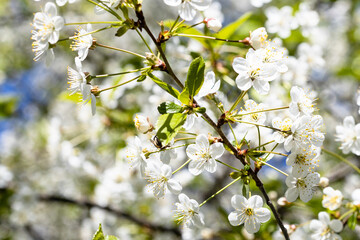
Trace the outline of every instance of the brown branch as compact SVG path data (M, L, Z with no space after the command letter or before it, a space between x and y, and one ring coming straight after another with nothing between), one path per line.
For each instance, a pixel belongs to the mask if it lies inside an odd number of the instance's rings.
M49 202L55 202L74 205L81 207L88 208L96 208L101 209L110 213L118 217L123 218L136 224L140 226L148 229L152 231L165 232L171 233L179 237L181 236L181 232L178 228L168 227L161 226L136 217L120 210L115 209L108 206L102 206L92 202L85 200L78 200L67 198L61 196L49 195L39 195L38 198L40 201Z
M141 10L135 12L138 18L139 24L149 35L152 40L155 44L162 58L166 65L166 70L172 77L181 89L185 88L181 82L173 71L161 46L161 42L157 41L156 39L147 25L143 12ZM290 240L289 236L275 207L272 203L263 185L262 181L258 178L257 174L250 167L249 172L252 178L255 182L257 187L259 188L263 195L266 201L266 203L270 208L286 240ZM247 165L244 155L238 153L237 149L235 148L227 138L224 133L210 117L204 112L203 116L206 121L213 127L223 140L224 144L230 148L236 158L239 159L244 166ZM196 101L194 100L193 104L197 105Z

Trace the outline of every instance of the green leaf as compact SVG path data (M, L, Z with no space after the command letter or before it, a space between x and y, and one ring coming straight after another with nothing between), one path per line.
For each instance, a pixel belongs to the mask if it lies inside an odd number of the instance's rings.
M189 93L192 97L196 95L199 92L204 81L205 63L202 57L197 57L199 58L194 59L190 65L188 72L187 77L185 84L185 88L187 88Z
M18 97L14 96L10 96L2 95L4 96L0 96L0 119L10 117L15 111L17 107L18 99L19 101Z
M92 239L93 240L105 240L105 239L102 229L101 224L99 224L99 227L97 231L94 235Z
M244 14L234 22L230 24L225 27L220 31L216 34L216 37L225 39L229 39L234 35L237 30L245 21L249 19L249 17L253 14L250 12L248 12ZM225 42L220 41L216 41L215 45L221 45L225 43Z
M170 85L164 82L151 73L148 73L148 76L159 86L170 94L176 98L178 98L180 94L178 90L175 89Z
M181 113L183 111L183 107L172 102L163 102L157 108L160 114L173 113Z
M189 104L195 95L199 92L204 81L205 63L202 57L198 57L191 62L188 72L186 81L185 83L185 87L181 93L178 99L183 103L187 105Z
M184 124L186 120L187 116L186 114L178 113L171 113L169 114L165 114L160 116L156 124L157 133L156 135L162 143L163 145L167 145L177 134Z
M105 240L118 240L120 239L116 237L111 235L107 235L105 238Z
M355 212L348 220L348 227L352 230L354 230L357 224L357 212Z

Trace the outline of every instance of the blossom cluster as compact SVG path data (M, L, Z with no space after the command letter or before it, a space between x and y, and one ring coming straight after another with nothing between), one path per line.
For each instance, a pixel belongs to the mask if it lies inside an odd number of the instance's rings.
M165 73L177 81L164 54L193 53L192 49L183 49L175 44L178 37L195 37L181 31L203 24L206 28L202 37L208 41L231 41L227 39L221 39L221 35L204 35L210 30L221 33L222 24L218 17L195 18L198 12L211 8L212 0L164 0L164 4L178 8L179 18L164 32L164 22L160 23L161 31L155 45L159 54L154 53L142 34L148 30L144 20L134 21L127 13L134 10L138 16L142 14L138 8L142 1L103 1L94 7L96 14L123 12L124 18L105 27L93 30L94 25L85 21L86 28L79 26L74 35L65 39L59 39L60 31L65 25L64 19L58 15L55 3L47 2L43 11L34 14L32 37L36 61L48 56L54 57L53 49L59 41L71 40L70 48L78 55L74 58L76 69L68 66L68 82L70 95L79 95L83 105L91 101L92 115L96 113L96 98L100 99L101 109L115 109L113 98L117 101L115 91L107 95L103 92L117 88L117 94L122 96L126 88L136 88L127 83L136 83L149 92L145 100L138 94L140 112L133 117L134 124L140 135L128 138L126 149L118 154L125 157L133 169L126 172L123 165L117 166L106 173L96 189L97 194L104 196L98 201L107 203L115 196L119 199L128 193L128 199L135 200L131 185L118 183L120 177L129 178L132 173L146 180L148 190L160 201L170 201L176 198L175 221L194 231L207 225L202 208L209 200L221 193L234 210L228 214L229 223L234 226L243 225L248 235L260 231L260 226L271 219L271 211L264 204L262 197L253 193L255 189L249 190L252 174L263 173L266 165L287 176L285 183L288 188L285 194L287 204L299 198L305 203L312 199L316 188L320 183L320 174L316 172L320 158L321 148L325 138L323 120L315 106L316 94L306 83L312 68L323 66L322 52L314 45L303 43L297 48L298 58L291 56L279 38L269 40L268 33L275 34L284 39L291 35L291 31L300 26L304 37L311 35L319 21L317 12L311 10L309 5L301 3L294 17L293 8L286 6L280 9L271 6L264 11L268 19L264 27L253 30L242 40L232 40L238 44L242 44L243 51L236 52L231 65L233 69L224 71L221 55L213 49L211 54L204 53L205 63L194 72L192 67L197 58L190 65L188 74L202 71L201 82L191 89L189 81L198 81L197 76L188 76L182 93L163 80ZM138 69L117 73L94 75L83 70L83 65L89 54L95 48L106 48L129 54L144 61L137 64ZM128 30L136 30L150 52L141 54L101 44L101 40L95 39L94 34L112 28L118 28L116 36L121 36ZM230 174L233 181L200 204L187 195L193 193L184 187L192 181L214 179L219 175L228 175L225 169L235 171ZM342 142L341 149L344 154L353 153L359 156L360 140L359 124L355 124L354 118L349 116L344 119L344 124L336 128L336 141ZM340 239L339 233L344 227L339 219L330 220L328 213L320 212L317 220L312 220L310 224L313 239ZM341 192L328 187L324 191L322 205L331 211L346 207ZM128 74L136 77L101 88L93 84L94 79ZM289 174L271 165L279 156L291 169ZM235 183L241 183L242 193L237 189L230 199L225 190ZM352 201L353 212L357 211L358 190ZM239 96L231 106L232 97L226 96L226 92L235 93ZM254 1L252 5L258 8L271 1ZM64 1L56 0L59 7L75 0ZM179 69L188 67L189 57L183 67L179 60ZM197 23L193 25L182 24L193 20ZM166 53L160 49L167 44ZM11 181L11 177L7 177L5 182ZM112 122L110 116L105 122ZM208 120L216 119L213 124ZM158 105L158 112L153 109Z

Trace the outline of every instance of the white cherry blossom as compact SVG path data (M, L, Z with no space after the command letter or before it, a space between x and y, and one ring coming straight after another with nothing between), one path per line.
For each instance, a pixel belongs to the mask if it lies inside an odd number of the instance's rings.
M267 43L267 39L268 35L266 29L263 27L261 27L255 30L250 32L250 41L249 41L252 47L257 50L258 49L266 47Z
M244 224L246 231L251 234L258 232L260 228L261 223L267 222L271 216L270 210L263 208L263 201L261 197L257 195L251 196L248 200L244 196L238 195L234 195L231 199L231 204L235 209L235 211L231 212L228 217L231 225L236 226Z
M193 20L198 10L199 11L203 11L207 9L210 5L212 0L164 0L165 4L169 5L170 6L178 7L179 9L178 11L181 18L187 21L189 21Z
M269 33L276 33L282 38L286 38L290 36L291 32L291 30L297 28L298 24L296 20L292 15L292 13L293 9L289 6L285 6L280 9L272 6L265 10L265 15L266 15L268 19L266 22L266 28Z
M294 202L300 195L300 199L304 202L306 202L310 201L313 196L313 192L314 192L313 188L318 185L318 184L320 180L320 176L318 173L314 172L315 173L310 173L304 172L304 173L299 176L301 177L294 177L291 173L286 179L286 184L288 188L289 189L285 192L285 196L288 202Z
M39 42L44 43L49 42L50 44L54 44L58 41L59 37L59 31L63 28L64 24L64 20L61 16L57 16L57 9L55 4L51 2L47 2L45 5L44 11L35 13L33 21L33 26L35 30L32 31L32 39Z
M49 65L54 61L55 57L53 49L48 47L50 46L48 42L44 43L38 41L34 41L32 44L32 51L33 51L35 55L33 59L35 61L39 61L45 59L46 64Z
M256 91L260 94L263 95L268 93L270 89L269 81L273 81L276 77L277 71L273 64L269 63L263 63L262 59L257 55L253 49L249 49L248 53L246 54L246 58L238 57L234 59L233 63L233 67L235 71L239 74L236 79L236 83L238 88L244 91L249 89L253 86Z
M360 205L360 188L356 189L352 192L351 196L352 198L352 200L354 205Z
M304 151L304 150L298 150L291 152L291 153L286 160L286 164L290 166L292 166L292 175L296 177L299 177L305 173L309 172L313 172L314 170L318 165L319 160L320 152L321 151L319 147L311 146Z
M320 130L323 124L323 120L321 116L318 115L314 116L308 116L304 115L299 118L297 118L291 127L292 134L286 138L284 143L284 147L286 151L295 150L303 150L308 148L312 145L319 147L321 146L324 140L324 134Z
M136 138L131 142L128 145L127 151L126 154L126 158L129 160L131 167L140 167L140 172L143 177L145 176L145 169L147 165L147 164L143 151L143 147L141 142L139 138L138 137L134 137Z
M144 134L154 129L153 128L153 127L149 121L149 119L148 118L138 114L137 113L134 119L135 126L139 132L144 133Z
M187 155L191 160L189 164L189 170L193 175L198 175L204 171L202 170L206 170L211 173L215 172L217 167L216 159L221 157L225 151L224 147L222 143L215 143L210 145L209 141L206 135L201 134L196 137L196 144L192 144L187 147L186 151Z
M359 156L360 154L360 124L355 125L355 121L353 117L351 116L346 116L343 121L343 125L340 125L336 126L336 136L335 141L337 141L341 142L341 146L340 149L344 152L342 153L347 154L350 152L354 153L354 154Z
M78 56L81 61L82 61L87 57L89 49L93 44L93 37L89 34L92 30L92 28L91 24L87 24L87 30L86 30L81 27L79 27L76 34L73 42L72 43L70 47L73 51L78 51Z
M212 70L205 75L204 82L200 90L196 96L194 97L197 99L199 99L209 94L211 94L215 93L219 90L221 81L220 80L216 81L215 73Z
M191 228L192 229L198 227L200 227L204 225L204 221L202 215L199 211L199 205L197 201L193 199L191 199L187 196L182 193L178 195L179 202L175 203L175 204L177 208L175 217L177 222L177 223L182 224L187 228Z
M341 236L335 233L341 232L343 228L343 225L341 221L336 219L330 221L330 217L328 213L324 212L320 212L318 215L318 220L312 220L310 223L310 229L313 233L314 232L311 236L312 239L317 240L342 240Z
M56 0L56 4L59 6L63 6L68 2L70 4L71 4L77 1L78 0Z
M120 5L121 0L102 0L102 5L106 5L108 7L113 9ZM95 5L95 14L102 14L106 12L107 11L103 8L97 5L96 7Z
M295 86L291 88L290 92L291 100L292 100L289 106L289 110L291 114L295 117L297 117L301 114L307 115L311 115L314 111L315 110L314 105L314 101L316 100L311 97L310 93L306 93L302 88Z
M172 170L170 166L162 163L160 160L152 160L148 162L148 163L145 170L145 178L149 183L148 187L152 190L155 197L160 198L164 196L166 191L168 190L174 194L178 194L182 191L182 186L175 180L171 179L172 174Z
M289 118L282 120L278 117L275 117L272 122L273 127L282 130L280 131L274 131L273 136L274 140L278 143L282 143L284 142L286 137L288 137L289 134L285 132L289 132L291 131L291 127L293 123L293 121Z
M240 116L242 114L246 114L241 117L241 120L245 122L253 123L258 124L263 124L266 120L266 113L264 112L258 112L264 110L265 104L261 103L258 104L254 101L250 99L251 100L246 100L244 105L245 109L243 109L239 112ZM246 125L246 127L249 127L249 125ZM250 127L251 127L255 125L250 125ZM250 114L247 113L252 113Z
M339 208L341 205L343 197L343 196L340 190L335 190L331 187L327 187L323 189L323 198L322 203L323 207L333 211Z
M211 30L215 32L217 32L222 28L222 24L218 19L214 18L207 18L203 21L205 22L207 27Z
M273 0L250 0L251 5L253 5L255 7L262 7L263 5L268 3L272 1Z

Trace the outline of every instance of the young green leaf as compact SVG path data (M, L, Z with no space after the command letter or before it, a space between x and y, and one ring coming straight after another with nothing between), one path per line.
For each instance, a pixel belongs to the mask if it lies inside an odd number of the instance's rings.
M164 146L168 144L177 134L184 124L186 120L187 116L186 114L178 113L168 113L170 114L165 114L160 116L156 124L157 133L156 135L160 140Z
M354 230L356 226L357 222L357 212L355 212L348 220L348 227L352 230Z
M236 31L243 23L249 19L252 14L251 12L247 12L240 17L234 22L230 24L225 27L219 32L218 32L216 36L220 38L226 39L230 39L232 35L234 35ZM216 41L215 45L221 45L225 43L225 42L220 41Z
M176 98L178 98L180 94L178 90L175 89L170 85L164 82L151 73L147 73L150 78L159 86L167 92Z
M116 237L111 235L107 235L105 238L105 240L120 240L120 239Z
M163 102L157 108L160 114L173 113L181 113L183 111L183 107L172 102Z
M190 65L188 72L187 77L185 84L185 88L186 88L190 96L193 97L199 92L202 86L204 81L205 63L202 57L197 57L199 58L194 59Z
M101 224L99 224L99 227L97 231L94 235L92 239L93 240L105 240L105 239L102 229Z

